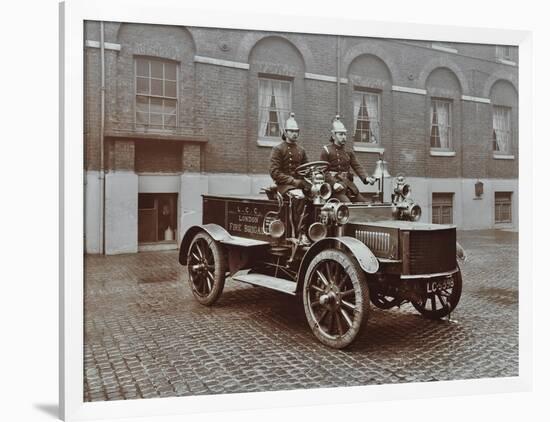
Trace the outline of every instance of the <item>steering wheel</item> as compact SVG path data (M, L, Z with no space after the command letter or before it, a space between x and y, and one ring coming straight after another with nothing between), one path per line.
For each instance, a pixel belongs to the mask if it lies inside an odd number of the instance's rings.
M296 174L300 175L300 176L304 177L311 173L315 172L319 172L323 173L328 169L329 163L325 161L313 161L311 162L305 163L299 166L295 170Z

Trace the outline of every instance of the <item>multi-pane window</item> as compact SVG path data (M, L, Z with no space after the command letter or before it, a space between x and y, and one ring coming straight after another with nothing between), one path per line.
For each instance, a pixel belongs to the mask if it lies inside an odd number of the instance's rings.
M286 80L265 79L263 78L259 80L259 94L258 99L259 103L259 122L258 135L260 138L269 137L280 137L284 128L284 124L289 115L292 108L291 99L291 82Z
M439 224L452 224L453 220L453 193L432 193L432 223Z
M452 102L446 100L432 99L430 109L430 142L432 148L452 149Z
M493 106L493 151L506 153L510 153L511 140L512 136L511 131L511 108L503 106Z
M354 109L354 120L355 124L354 139L355 142L364 142L376 144L380 142L380 93L356 91L353 95Z
M496 54L498 59L507 60L511 61L512 59L512 48L513 47L509 46L498 45L496 48Z
M512 192L495 192L495 223L512 223Z
M136 115L136 124L151 129L168 129L177 127L177 64L174 62L145 58L136 58L135 63Z

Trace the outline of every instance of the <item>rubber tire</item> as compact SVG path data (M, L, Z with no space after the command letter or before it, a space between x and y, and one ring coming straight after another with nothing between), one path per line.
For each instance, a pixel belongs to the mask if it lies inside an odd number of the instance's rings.
M428 319L434 320L438 320L443 318L450 314L454 310L458 304L461 296L462 288L462 280L461 271L459 267L458 272L453 275L454 279L454 285L449 300L451 306L450 310L443 308L434 311L430 309L426 309L420 305L416 303L412 302L412 304L417 311L424 317Z
M199 232L194 237L190 244L188 251L187 263L191 263L191 252L195 243L202 239L207 243L214 259L214 273L212 289L210 291L207 296L200 295L196 290L192 280L191 273L189 272L188 281L195 299L200 303L206 306L211 306L218 300L222 293L224 287L227 269L227 260L223 247L206 232Z
M366 330L362 329L366 325L370 311L369 289L367 285L366 276L356 259L343 251L335 249L329 249L321 252L309 263L304 280L302 296L305 314L309 325L316 338L322 343L332 348L341 349L347 347L362 336ZM331 338L324 333L316 323L309 306L309 300L308 289L313 270L323 261L331 260L336 262L343 267L349 276L355 291L355 305L359 307L350 329L342 337Z

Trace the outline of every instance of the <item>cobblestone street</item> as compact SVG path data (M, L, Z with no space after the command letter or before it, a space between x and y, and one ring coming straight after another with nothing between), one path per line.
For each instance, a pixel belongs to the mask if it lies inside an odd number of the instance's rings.
M452 316L454 321L432 321L422 318L410 304L384 311L372 306L366 336L344 351L327 348L318 342L310 331L300 302L291 296L227 280L221 299L212 307L204 307L194 300L187 282L185 268L179 265L176 251L110 256L89 255L85 259L84 401L93 401L310 388L514 376L518 376L518 233L502 231L458 231L458 239L468 254L468 261L462 265L464 286L461 300Z

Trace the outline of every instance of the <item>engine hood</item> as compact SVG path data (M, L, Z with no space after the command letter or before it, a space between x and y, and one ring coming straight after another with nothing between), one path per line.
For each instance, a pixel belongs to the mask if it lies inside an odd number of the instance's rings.
M433 231L455 229L456 227L455 225L443 224L436 224L416 222L405 221L395 220L386 220L382 221L360 222L354 221L353 224L357 226L388 228L411 231Z

